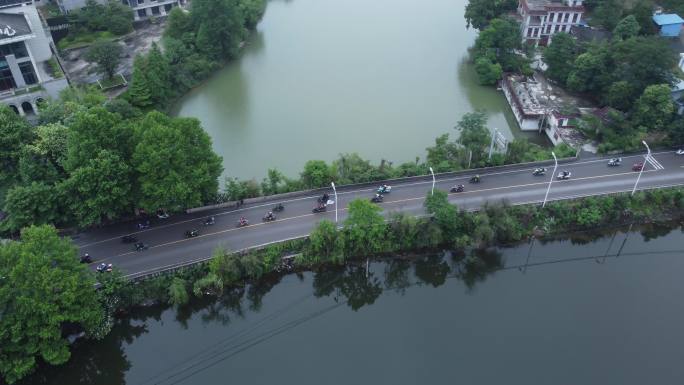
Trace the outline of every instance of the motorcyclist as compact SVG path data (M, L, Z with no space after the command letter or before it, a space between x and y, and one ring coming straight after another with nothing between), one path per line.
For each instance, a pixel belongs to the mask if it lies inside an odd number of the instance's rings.
M92 262L92 260L89 254L90 253L85 253L81 259L81 263L88 263Z
M205 225L207 225L214 224L215 222L215 217L213 216L208 217L205 221Z
M328 201L329 197L330 196L326 193L324 193L321 200L323 201L321 202L325 202L324 203Z
M271 211L270 210L267 214L266 218L269 220L274 220L275 218L274 213Z

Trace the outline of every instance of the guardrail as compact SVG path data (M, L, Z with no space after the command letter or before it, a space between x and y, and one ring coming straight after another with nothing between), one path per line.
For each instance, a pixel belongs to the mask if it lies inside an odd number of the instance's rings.
M483 174L494 171L503 170L514 170L553 165L555 161L551 160L529 162L487 167L435 174L435 179L446 179L465 175L478 174ZM330 192L330 186L321 188L284 193L244 199L244 204L261 203L281 201L293 198L320 195L324 192ZM390 179L336 186L338 193L362 188L375 186L381 183L400 184L405 183L425 181L431 181L433 177L429 174L416 176ZM230 201L223 203L192 208L185 210L188 214L223 208L237 207L239 201ZM575 156L558 159L558 164L564 164L573 162L578 160L578 155Z

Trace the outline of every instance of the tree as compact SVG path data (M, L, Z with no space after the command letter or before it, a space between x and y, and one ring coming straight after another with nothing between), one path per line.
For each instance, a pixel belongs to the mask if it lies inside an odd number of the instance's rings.
M116 35L122 35L129 32L133 29L133 10L128 6L114 0L108 0L105 9L107 17L107 29L112 33Z
M30 126L23 118L18 116L15 112L5 105L0 105L0 168L3 170L0 174L0 184L7 183L18 176L18 166L19 160L23 146L29 143L33 138L33 134Z
M309 247L307 259L313 262L329 262L327 261L341 262L343 258L341 247L341 239L337 230L336 224L328 220L322 220L316 226L309 236Z
M566 83L568 75L573 68L573 63L578 55L578 48L575 39L566 33L557 33L553 35L551 43L543 52L543 60L548 66L546 72L547 76L563 85Z
M148 210L155 210L160 207L183 208L199 205L214 197L218 189L218 177L223 170L221 158L213 152L210 138L195 118L171 118L158 112L154 111L147 114L135 127L137 143L132 159L133 166L138 174L137 187L138 205Z
M63 219L62 215L62 201L60 198L59 190L54 186L36 182L23 186L17 185L10 189L7 193L3 210L7 213L7 218L2 223L3 228L13 232L30 225L49 224L61 223Z
M427 154L427 163L431 165L434 169L434 171L441 172L451 171L455 168L460 166L459 162L462 157L462 152L460 147L455 143L449 140L449 134L443 134L435 139L435 146L426 148Z
M522 47L522 42L520 28L519 24L514 20L506 18L500 19L493 19L485 29L481 31L476 40L475 45L475 54L476 58L485 56L494 62L499 63L504 71L521 71L529 63L525 59L517 55L514 51Z
M62 326L67 323L74 323L82 326L88 335L94 333L103 320L104 315L97 298L92 274L78 262L77 251L69 240L60 238L52 226L28 227L22 231L21 242L10 242L0 246L0 281L6 280L0 286L0 372L7 382L13 383L33 371L39 358L52 365L64 364L70 357L68 341L62 337Z
M586 52L578 56L574 62L572 71L568 74L567 83L568 87L574 91L600 94L608 80L609 73L608 66L607 48L604 46L596 46L591 48Z
M243 25L246 29L251 30L255 28L258 22L261 18L265 10L266 6L266 0L242 0L238 2L238 10L242 17L243 21Z
M635 96L636 91L634 86L628 81L622 80L612 83L608 88L606 98L608 105L622 111L626 111L630 109Z
M179 277L174 277L168 290L169 303L176 306L181 306L186 304L189 300L189 296L187 286L187 282L183 279Z
M490 20L498 17L503 14L515 10L518 4L517 0L469 0L465 10L464 16L466 20L466 27L468 28L472 26L480 31L489 24Z
M118 43L110 41L101 41L94 42L85 55L87 61L96 63L97 67L97 72L103 74L107 80L113 77L120 62L120 57L122 53L122 48Z
M489 58L485 57L480 57L475 60L475 69L478 75L478 82L482 85L494 85L497 81L501 79L503 72L501 65L497 63L493 63Z
M459 237L463 236L467 238L467 235L463 234L463 220L459 215L457 207L449 203L447 193L437 189L434 193L428 193L424 204L428 213L433 215L434 220L442 231L444 240L458 246L463 246Z
M649 130L661 130L666 128L673 120L674 108L674 103L671 97L670 85L665 84L648 86L636 103L632 119L636 125L641 126Z
M310 160L305 163L303 172L301 174L301 180L306 188L316 188L328 186L333 179L331 172L331 168L323 160Z
M643 92L647 86L655 84L672 84L673 80L672 70L677 64L676 55L670 48L665 40L655 36L641 37L615 42L611 48L613 67L611 72L614 80L627 80L635 87L637 97Z
M483 160L491 142L491 136L488 129L485 126L487 118L484 112L480 111L466 113L458 123L456 128L460 134L457 142L467 150L472 152L472 163L477 164Z
M613 37L617 39L623 40L631 38L637 36L641 27L636 19L634 15L629 15L622 19L617 25L613 31Z
M120 156L107 150L101 150L85 164L74 171L66 182L64 187L68 197L71 210L79 225L83 227L102 223L104 219L111 220L117 218L128 210L132 211L131 191L132 179L130 167Z
M129 99L132 104L142 108L150 107L155 105L160 106L167 102L173 94L171 80L171 76L170 67L167 59L156 44L154 42L151 48L147 55L139 55L134 61L134 69Z
M191 10L190 14L193 28L196 32L195 45L198 51L212 60L222 60L233 58L237 53L239 45L246 33L242 16L237 8L235 1L227 0L198 0L192 2Z
M610 31L614 30L624 11L622 0L601 0L594 10L592 19L599 25Z
M366 255L380 252L384 249L385 243L386 225L381 214L382 208L366 199L356 199L349 203L348 216L344 224L343 236L346 254L350 256Z
M143 109L148 108L154 105L155 101L153 100L151 88L147 81L145 69L144 56L138 55L134 60L134 66L131 83L127 92L126 96L130 103L135 106Z

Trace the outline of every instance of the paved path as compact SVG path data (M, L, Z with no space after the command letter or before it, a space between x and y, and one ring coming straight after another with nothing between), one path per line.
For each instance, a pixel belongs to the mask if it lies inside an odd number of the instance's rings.
M329 206L328 212L316 214L310 212L316 201L316 196L303 196L282 201L285 207L275 222L265 223L260 219L277 201L246 205L239 209L227 209L193 214L173 216L165 220L153 220L150 229L135 231L135 223L126 223L95 230L75 236L74 240L82 253L88 252L94 259L92 267L101 262L113 263L127 274L136 274L209 256L216 247L221 245L231 251L308 234L320 219L335 220L334 206ZM498 202L504 199L513 204L535 203L543 200L551 176L552 166L546 176L532 176L532 167L514 166L494 171L477 171L457 176L449 175L438 177L435 189L447 190L455 184L465 184L466 192L449 194L450 201L465 209L476 209L486 202ZM558 166L558 171L565 170L572 172L572 179L564 181L553 180L548 200L556 200L618 192L632 191L638 173L631 170L633 163L644 160L644 154L623 156L623 164L618 167L608 167L605 159L580 160ZM684 185L684 156L678 156L671 152L653 153L654 162L648 162L639 183L639 189ZM381 205L385 214L400 211L416 215L424 214L423 201L432 184L431 180L416 180L392 185L392 191ZM352 187L338 189L340 223L347 217L346 207L351 200L358 198L370 199L374 194L374 187ZM135 252L130 244L122 244L120 237L131 233L151 247L147 251ZM200 236L189 240L184 237L185 230L200 229ZM214 215L217 221L213 226L203 227L202 222L209 215ZM468 178L478 172L483 180L478 184L468 184ZM245 216L251 225L237 229L236 223L241 216Z

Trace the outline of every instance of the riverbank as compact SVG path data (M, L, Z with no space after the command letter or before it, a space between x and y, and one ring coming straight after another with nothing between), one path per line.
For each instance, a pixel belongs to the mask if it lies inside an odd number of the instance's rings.
M484 249L497 245L509 245L533 239L550 239L572 232L594 230L629 224L642 224L672 220L680 221L684 210L684 189L674 188L636 193L633 197L625 194L586 198L551 203L544 208L534 205L513 206L489 205L479 212L462 212L446 201L445 193L436 190L434 196L428 198L426 206L430 217L416 218L400 214L393 216L387 224L373 213L363 212L364 220L347 222L339 231L331 222L323 220L309 237L237 253L217 250L211 261L165 273L155 277L118 286L115 290L120 311L139 305L157 303L184 304L193 296L219 295L227 289L244 286L248 283L275 277L288 272L324 269L330 266L356 262L360 259L385 257L395 255L429 252L445 249L461 252L473 249ZM114 276L108 276L105 286L121 279ZM352 228L363 227L363 233L355 233ZM355 210L350 207L350 217Z

